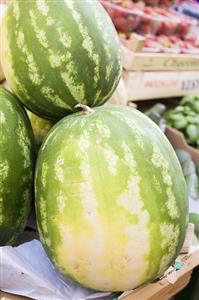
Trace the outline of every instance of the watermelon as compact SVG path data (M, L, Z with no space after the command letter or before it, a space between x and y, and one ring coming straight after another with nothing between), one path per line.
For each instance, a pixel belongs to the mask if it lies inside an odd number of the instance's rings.
M59 121L50 131L40 149L36 166L35 185L36 211L40 238L49 257L54 265L64 276L68 276L86 287L103 291L121 291L134 288L159 276L172 264L179 253L184 240L188 217L188 205L186 185L179 162L172 147L164 135L154 123L142 113L134 109L118 105L108 105L91 109L83 105L83 111L66 117Z
M36 148L37 150L38 151L40 147L43 140L52 126L53 126L53 122L52 121L41 118L33 113L27 110L27 112L29 119L30 120L34 135Z
M31 200L33 192L33 176L34 154L34 148L33 135L30 123L22 106L14 96L9 92L2 88L0 88L0 246L9 245L15 242L18 236L23 230L25 226L31 205Z
M77 103L87 104L92 107L105 103L113 93L119 81L121 73L121 66L118 36L109 16L98 1L69 1L61 0L57 1L45 0L26 1L12 0L3 19L1 53L3 69L7 80L12 90L28 109L41 116L48 119L58 119L74 111Z

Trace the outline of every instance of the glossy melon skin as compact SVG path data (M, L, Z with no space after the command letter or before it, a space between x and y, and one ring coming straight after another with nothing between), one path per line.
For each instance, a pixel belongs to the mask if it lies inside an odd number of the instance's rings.
M159 276L173 263L179 252L184 240L188 216L187 192L184 178L175 153L165 136L153 122L140 112L123 106L112 105L93 109L91 113L85 114L79 113L66 117L57 123L50 131L40 150L36 167L35 190L37 218L40 237L49 257L60 272L87 287L103 291L121 291L134 288Z
M2 65L7 81L14 92L20 99L27 108L42 117L56 120L74 111L76 103L82 103L92 106L97 106L106 102L113 93L118 84L121 73L120 48L116 31L108 15L98 1L68 1L61 0L57 1L45 0L25 1L15 0L11 1L9 7L5 15L2 28L2 45L1 49Z
M0 246L10 245L14 243L24 228L29 214L33 192L34 155L34 140L31 126L26 114L22 106L14 96L9 92L2 88L0 88Z

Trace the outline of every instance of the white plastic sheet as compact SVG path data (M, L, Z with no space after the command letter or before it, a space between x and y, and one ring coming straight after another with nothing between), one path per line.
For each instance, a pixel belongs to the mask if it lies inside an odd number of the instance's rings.
M63 280L56 270L54 269L45 252L40 242L36 240L33 240L22 244L17 247L6 246L4 247L0 247L0 290L29 297L34 299L43 300L75 300L98 299L102 300L106 299L111 293L103 293L90 290L84 288L70 280Z

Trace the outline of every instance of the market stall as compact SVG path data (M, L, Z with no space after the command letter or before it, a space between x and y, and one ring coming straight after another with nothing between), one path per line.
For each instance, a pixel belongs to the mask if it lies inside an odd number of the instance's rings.
M199 5L196 1L135 1L131 0L67 1L28 1L1 1L0 10L0 50L0 214L0 299L75 300L99 299L104 300L172 300L189 285L195 268L199 266L199 29L198 17Z

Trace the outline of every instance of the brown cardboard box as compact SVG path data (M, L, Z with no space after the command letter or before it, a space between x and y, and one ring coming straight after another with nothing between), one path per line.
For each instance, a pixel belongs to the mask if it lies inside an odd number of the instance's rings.
M0 291L0 300L28 300L28 299L30 300L31 298L24 297L22 296L13 295L8 293L3 293L5 292Z
M187 143L183 134L177 130L173 128L167 126L166 129L165 134L172 145L174 149L182 149L186 151L190 154L192 158L195 163L199 163L199 151L196 149L187 144Z

